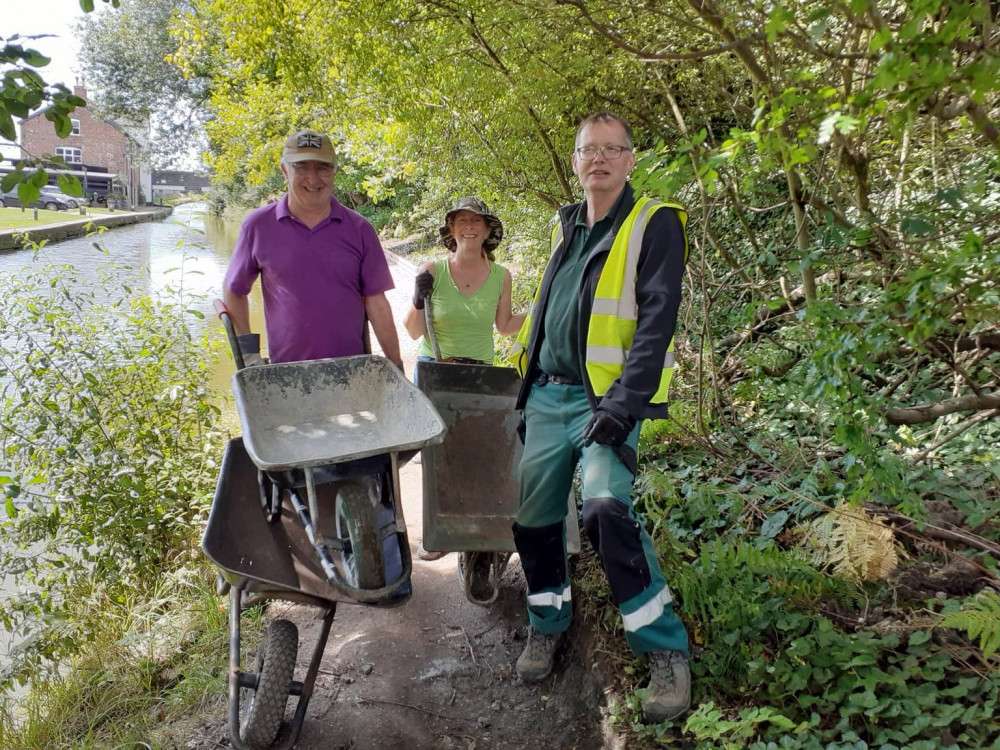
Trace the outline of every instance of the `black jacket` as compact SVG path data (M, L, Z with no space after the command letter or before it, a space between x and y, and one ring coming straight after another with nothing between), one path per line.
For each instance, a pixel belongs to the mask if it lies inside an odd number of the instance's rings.
M580 366L592 408L600 406L627 418L638 419L663 418L667 416L667 404L649 404L658 387L664 359L676 326L685 262L685 240L683 227L676 211L668 207L657 210L652 216L644 233L637 272L636 291L638 318L634 339L623 373L600 399L595 395L582 360ZM544 273L537 303L533 313L524 380L518 395L515 409L522 410L534 381L539 373L538 360L544 328L543 323L552 280L562 262L580 212L586 212L586 202L563 206L558 212L563 231L563 241L554 251ZM583 360L586 355L586 336L597 284L616 235L635 204L632 186L627 185L611 229L592 251L587 260L578 298L580 309L579 349Z

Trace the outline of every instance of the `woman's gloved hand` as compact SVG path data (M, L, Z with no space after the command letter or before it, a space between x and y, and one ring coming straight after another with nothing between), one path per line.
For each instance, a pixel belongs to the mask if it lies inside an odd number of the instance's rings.
M419 310L423 309L425 305L424 300L430 296L433 290L434 278L432 274L427 270L423 270L415 277L415 289L413 299L413 306Z

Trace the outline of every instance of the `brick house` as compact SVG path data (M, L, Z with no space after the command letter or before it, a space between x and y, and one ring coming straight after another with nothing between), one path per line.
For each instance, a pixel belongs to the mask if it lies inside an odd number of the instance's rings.
M65 164L46 169L53 184L59 172L73 174L83 183L86 196L102 200L110 193L122 194L126 205L134 207L151 197L151 178L142 158L143 136L116 123L99 117L86 108L78 108L71 115L73 127L71 134L64 139L57 136L51 123L39 111L20 122L21 156L39 158L46 154L63 157ZM86 100L86 89L78 84L74 89L75 94Z

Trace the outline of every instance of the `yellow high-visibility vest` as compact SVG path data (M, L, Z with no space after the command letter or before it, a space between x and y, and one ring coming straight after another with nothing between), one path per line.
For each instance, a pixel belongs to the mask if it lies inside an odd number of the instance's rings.
M602 396L623 373L637 325L636 277L643 236L649 220L655 211L668 206L676 210L684 231L686 259L687 254L686 225L687 215L682 206L672 203L663 203L645 197L638 199L617 233L599 278L588 325L585 362L588 377L595 395ZM515 364L523 378L527 362L528 341L540 291L540 286L518 335L515 351ZM649 403L666 403L674 366L673 342L672 338L665 356L659 386ZM552 233L551 245L553 253L563 241L562 224L558 222Z

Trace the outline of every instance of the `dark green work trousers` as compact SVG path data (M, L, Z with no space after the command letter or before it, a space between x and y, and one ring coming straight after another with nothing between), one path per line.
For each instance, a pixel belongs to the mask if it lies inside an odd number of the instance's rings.
M549 384L532 386L523 414L526 426L524 451L520 466L520 504L514 527L515 542L527 580L529 621L535 630L548 634L567 630L572 615L571 596L566 557L565 518L576 465L581 464L583 525L608 577L614 600L619 607L629 645L637 653L668 650L688 652L688 637L684 626L673 610L671 593L662 574L649 535L636 518L630 494L635 477L616 449L595 443L584 448L582 434L592 415L584 386ZM624 445L635 454L641 423L635 427Z

